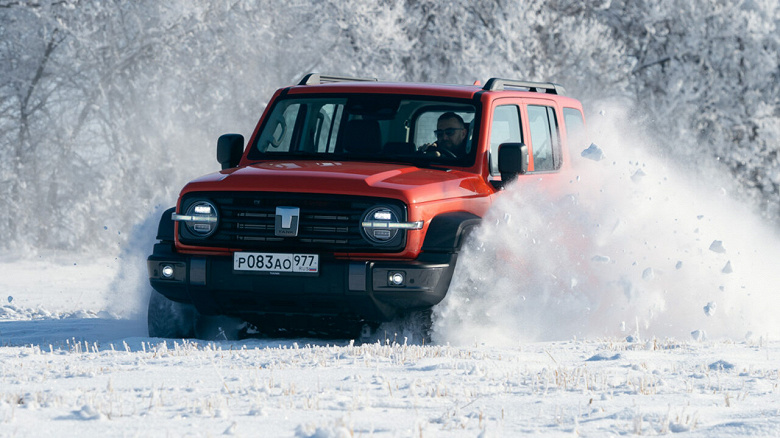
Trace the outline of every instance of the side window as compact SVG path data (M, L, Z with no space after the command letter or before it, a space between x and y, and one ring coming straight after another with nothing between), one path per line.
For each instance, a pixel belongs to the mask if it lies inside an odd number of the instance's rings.
M266 153L283 153L299 151L325 153L334 153L338 136L339 126L345 111L345 99L290 99L280 101L274 108L256 144L256 151Z
M317 116L315 141L316 145L316 151L320 153L330 152L334 152L336 144L338 130L343 112L343 105L331 104L326 104L321 107Z
M498 174L498 149L500 144L509 142L518 143L523 143L520 125L519 107L516 105L503 105L495 108L492 121L490 140L490 170L491 174Z
M560 159L560 139L558 131L558 125L555 113L554 108L545 106L529 105L527 109L528 113L531 138L531 145L533 152L534 171L544 171L553 170L559 168L561 164Z
M417 147L426 144L436 142L437 138L434 132L437 128L438 118L443 114L452 110L437 110L435 111L427 111L421 114L415 121L414 137L412 140ZM474 116L473 110L468 112L455 110L454 112L460 116L463 120L465 125L471 129L470 125L473 122Z
M436 138L434 134L436 127L437 120L441 112L426 112L419 116L416 121L415 135L413 141L418 147L421 145L435 142Z
M585 129L584 118L580 110L572 108L563 108L563 113L567 137L570 150L583 150L588 146L587 135Z
M269 123L269 128L264 131L263 135L258 142L258 147L261 151L272 152L286 152L290 150L296 119L301 107L300 104L295 103L286 106L276 108Z

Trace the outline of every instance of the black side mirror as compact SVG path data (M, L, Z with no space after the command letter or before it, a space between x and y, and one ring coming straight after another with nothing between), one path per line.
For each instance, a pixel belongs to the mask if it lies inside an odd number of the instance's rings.
M229 169L237 166L243 154L244 142L244 137L239 134L225 134L219 137L217 145L217 160L222 165L222 169Z
M528 170L529 158L528 150L527 146L521 143L502 143L498 149L498 166L501 177L504 184L511 182L519 175L525 174Z

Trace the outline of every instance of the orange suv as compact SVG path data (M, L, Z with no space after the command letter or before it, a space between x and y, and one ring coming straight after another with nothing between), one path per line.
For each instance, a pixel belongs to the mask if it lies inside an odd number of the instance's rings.
M445 298L464 238L475 229L506 182L561 172L569 163L567 145L581 140L585 126L581 102L565 96L561 85L494 78L479 86L379 82L375 80L308 74L296 85L275 92L245 147L243 135L225 134L218 139L217 158L223 170L191 181L182 189L176 206L162 214L153 254L147 259L152 292L148 312L149 335L157 337L204 337L210 322L224 318L242 322L246 330L364 330L416 311L428 310Z

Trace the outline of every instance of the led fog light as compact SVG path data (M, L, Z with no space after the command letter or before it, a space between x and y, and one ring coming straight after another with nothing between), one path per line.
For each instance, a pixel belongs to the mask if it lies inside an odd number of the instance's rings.
M403 286L405 282L405 276L403 272L390 272L389 275L388 281L390 286Z
M170 265L165 265L162 267L161 274L162 272L162 277L166 279L169 279L173 278L174 274L174 267Z

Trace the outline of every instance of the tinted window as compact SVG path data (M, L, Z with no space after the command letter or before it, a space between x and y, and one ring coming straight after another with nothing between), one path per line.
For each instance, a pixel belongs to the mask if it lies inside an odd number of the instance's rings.
M523 143L520 124L519 107L516 105L503 105L495 108L491 127L490 146L490 172L493 174L498 174L498 149L501 143Z
M556 116L553 107L529 105L528 110L529 124L531 136L531 145L533 152L534 171L546 171L556 169L560 167L560 143Z

